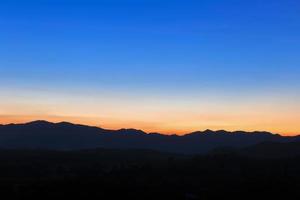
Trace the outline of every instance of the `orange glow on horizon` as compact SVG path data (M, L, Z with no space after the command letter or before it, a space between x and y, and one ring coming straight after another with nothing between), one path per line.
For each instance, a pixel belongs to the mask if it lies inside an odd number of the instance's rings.
M64 121L70 122L76 124L80 124L84 125L95 126L107 129L116 130L123 128L133 128L142 130L148 133L156 132L169 135L172 134L182 135L190 133L196 131L202 131L208 129L214 130L214 131L218 130L235 131L239 130L246 131L266 131L271 132L275 134L280 134L285 136L289 136L298 135L297 128L288 130L285 130L284 127L278 127L270 125L245 126L241 125L240 126L236 125L209 125L205 126L205 125L179 124L175 124L177 123L167 125L155 123L136 121L111 119L101 118L77 117L63 116L37 116L33 115L23 116L17 116L13 115L7 116L0 116L0 124L7 124L16 123L14 124L22 123L26 123L31 121L40 120L44 120L56 123Z
M247 99L249 98L237 99L215 98L203 96L189 98L147 97L129 97L125 95L113 96L106 95L101 96L97 95L80 94L76 95L64 94L57 94L21 93L5 94L0 101L0 124L17 123L23 123L38 120L45 120L53 122L67 121L72 123L90 125L110 129L133 128L142 130L146 132L157 132L165 134L177 134L181 135L196 131L207 130L205 129L234 131L238 130L247 131L266 131L278 134L287 135L296 135L300 134L300 106L298 98L283 99L280 97L271 96L267 98L256 99Z

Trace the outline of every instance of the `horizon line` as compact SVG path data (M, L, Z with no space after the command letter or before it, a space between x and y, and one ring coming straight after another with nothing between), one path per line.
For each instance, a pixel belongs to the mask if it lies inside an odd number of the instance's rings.
M145 131L141 129L135 128L124 128L126 127L115 129L103 128L103 127L95 125L92 125L80 123L76 123L68 121L57 121L57 122L49 120L44 120L39 119L35 120L32 120L24 122L16 123L13 122L4 124L0 124L0 126L15 125L24 125L32 123L40 122L44 122L52 124L56 124L67 123L74 125L82 126L91 127L102 129L110 131L116 131L124 129L126 130L130 130L130 129L144 132L146 134L156 134L167 135L172 136L170 135L183 136L188 135L194 133L200 132L201 133L208 131L217 132L223 131L229 133L243 132L248 133L268 133L274 135L278 135L284 137L292 137L299 136L300 134L288 135L283 135L281 134L268 131L261 130L249 131L240 130L228 131L224 129L215 130L213 129L197 130L189 132L187 132L183 134L169 133L169 134L158 132L151 132Z

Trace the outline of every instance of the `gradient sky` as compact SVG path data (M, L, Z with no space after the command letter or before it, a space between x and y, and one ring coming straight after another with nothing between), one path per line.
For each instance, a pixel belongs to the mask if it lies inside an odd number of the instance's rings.
M22 122L40 119L55 121L68 121L93 125L115 129L126 127L138 128L149 132L180 133L207 129L246 130L265 130L287 135L300 134L300 2L296 0L185 0L108 0L104 1L28 0L24 1L2 0L0 6L0 123Z

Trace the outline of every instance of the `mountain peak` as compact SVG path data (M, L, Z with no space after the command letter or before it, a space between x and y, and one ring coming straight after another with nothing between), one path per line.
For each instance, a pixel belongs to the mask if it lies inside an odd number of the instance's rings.
M193 132L187 135L203 135L214 134L218 134L229 133L229 132L222 130L214 131L210 129L207 129L203 131L199 131Z
M32 121L24 124L25 125L54 125L54 123L44 120L34 120L36 121Z
M201 133L208 134L216 133L216 132L210 129L207 129Z
M141 135L147 134L143 131L138 129L129 128L129 129L122 128L124 129L121 129L117 130L117 132L125 134L143 134Z
M67 126L75 126L77 125L70 122L63 121L61 122L55 123L56 125Z

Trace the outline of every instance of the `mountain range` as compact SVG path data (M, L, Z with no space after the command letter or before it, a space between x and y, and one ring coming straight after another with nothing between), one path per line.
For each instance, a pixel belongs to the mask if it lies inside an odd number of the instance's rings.
M5 149L40 149L63 150L74 150L100 148L117 149L146 149L167 152L189 154L201 154L209 152L219 148L231 148L238 149L242 148L246 151L247 147L264 143L271 144L279 144L283 145L289 143L297 144L300 140L300 136L282 136L278 134L274 134L267 132L248 132L240 131L230 132L222 130L218 131L214 131L208 130L195 132L184 135L167 135L156 133L146 133L140 130L132 129L108 130L97 127L74 124L67 122L53 123L45 121L34 121L23 124L16 124L0 125L0 148Z

